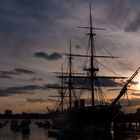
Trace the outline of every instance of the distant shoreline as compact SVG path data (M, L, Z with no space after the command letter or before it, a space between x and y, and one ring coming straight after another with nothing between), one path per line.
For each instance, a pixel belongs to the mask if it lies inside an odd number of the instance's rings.
M49 114L45 114L31 113L28 114L26 113L22 114L0 114L0 119L49 119L50 117L50 115Z

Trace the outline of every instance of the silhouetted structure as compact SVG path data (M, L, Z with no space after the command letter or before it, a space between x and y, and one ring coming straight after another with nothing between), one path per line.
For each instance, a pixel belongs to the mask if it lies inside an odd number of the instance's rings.
M111 123L116 116L120 113L120 110L121 106L117 103L120 99L126 92L128 84L132 81L133 78L137 75L139 68L136 71L130 78L127 82L123 87L119 94L114 100L111 104L105 100L105 98L102 92L101 88L99 84L99 79L102 78L108 78L112 79L119 78L117 79L126 78L124 77L120 77L110 76L104 77L106 76L98 76L97 74L99 70L97 58L115 58L117 57L109 56L97 56L95 51L94 40L94 36L97 35L93 32L95 29L99 30L103 30L105 29L98 28L94 28L92 25L91 4L90 6L90 26L88 27L79 27L82 28L89 29L89 33L86 35L89 35L90 53L90 55L82 55L72 54L71 49L71 38L70 41L70 50L69 54L67 54L69 61L68 63L69 69L68 73L63 73L59 76L58 77L62 79L62 84L61 88L60 86L61 92L61 100L60 104L62 107L63 103L63 98L68 96L66 95L65 94L64 89L68 89L68 93L69 105L67 110L63 110L63 106L60 111L52 112L52 117L53 125L54 127L63 128L69 126L67 125L75 126L73 127L78 126L83 127L91 125L100 125L104 127L110 127ZM74 88L79 89L79 87L78 88L74 87L74 79L76 78L83 78L88 79L89 83L88 87L85 88L91 91L91 104L86 105L84 100L82 100L78 101L78 97L77 97L75 92L73 92ZM72 61L73 57L84 57L89 58L90 63L89 61L90 66L88 68L84 68L85 72L86 71L87 75L81 75L75 76L73 72L72 71ZM95 92L98 96L98 100L99 98L98 104L95 103ZM72 102L75 98L74 108L72 105ZM85 87L80 87L80 89L84 90L84 88ZM64 81L63 79L67 79L67 81ZM67 83L67 85L65 84L63 83Z
M12 115L12 110L6 109L4 113L6 115Z

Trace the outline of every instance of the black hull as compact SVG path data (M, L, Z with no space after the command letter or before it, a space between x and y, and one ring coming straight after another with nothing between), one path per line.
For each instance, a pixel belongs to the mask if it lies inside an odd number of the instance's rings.
M72 109L65 111L61 112L57 112L52 115L52 122L53 127L58 128L64 128L71 125L78 125L83 126L98 125L108 127L110 127L113 120L119 113L120 111L120 106L116 105L117 106L110 107L105 105L105 106L87 107L86 108Z

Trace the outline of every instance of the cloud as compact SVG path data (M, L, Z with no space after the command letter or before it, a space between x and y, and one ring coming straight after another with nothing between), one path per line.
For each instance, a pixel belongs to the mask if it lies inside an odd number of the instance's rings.
M82 47L80 45L76 45L75 47L76 49L80 49Z
M42 81L42 78L34 77L29 80L33 82L38 81Z
M60 87L60 85L56 83L50 84L52 83L48 84L43 85L47 88Z
M90 88L91 87L90 84L90 80L86 78L87 79L83 78L75 78L73 79L72 79L74 87L77 88ZM109 79L105 79L99 78L98 80L98 84L102 87L116 87L118 83L115 83L113 80ZM53 83L55 84L45 84L45 87L48 88L56 88L56 89L61 87L61 85L57 83ZM97 86L97 83L96 84Z
M17 74L35 74L35 72L25 69L21 68L15 68L16 69L14 69L16 73L17 71Z
M117 84L112 80L110 79L98 78L98 84L102 87L116 87ZM81 78L78 78L74 79L74 82L76 86L85 87L85 88L88 87L86 88L90 87L90 80L89 79ZM96 84L97 86L97 83Z
M130 93L135 96L140 96L140 93Z
M24 74L31 74L31 75L36 73L34 72L26 69L20 68L15 68L14 70L6 71L0 71L0 78L14 78L15 74L17 76Z
M62 56L58 53L55 52L51 54L48 54L44 52L38 52L34 53L34 56L40 58L42 58L48 60L57 60L62 58Z
M16 74L14 72L10 71L0 71L0 78L2 78L11 79L13 74Z
M13 75L16 75L16 72L14 71L0 71L0 78L4 78L9 79L13 78Z
M99 79L99 85L103 86L104 87L116 87L117 84L112 80L110 79Z
M26 92L27 91L19 90L19 88L13 87L10 88L0 89L0 96L9 96L13 94L25 94Z
M32 91L39 90L46 90L47 88L47 87L43 85L44 86L32 85L27 85L27 86L13 87L6 88L4 89L0 89L0 96L9 96L13 94L33 94L34 92Z
M137 32L139 30L140 26L140 12L139 12L134 20L128 24L128 25L125 29L126 32Z
M0 75L0 78L9 79L13 78L12 77L7 75Z
M29 85L21 87L17 87L14 89L19 90L33 90L42 89L43 87L42 86L34 85Z
M42 98L34 98L36 99L30 98L25 99L29 102L34 103L38 103L39 102L40 103L47 102L47 100Z
M49 97L48 100L50 102L54 102L59 101L55 98L53 98Z
M137 81L131 81L130 84L133 85L138 85L140 83Z
M130 104L132 106L140 105L140 99L138 98L134 98L130 100L126 99L121 99L121 101L123 105L124 106L128 106Z
M65 7L57 3L57 1L47 0L40 0L42 1L34 0L8 0L6 1L2 0L0 7L0 27L1 35L0 42L1 46L7 47L7 45L9 49L9 46L17 49L21 49L25 51L27 50L26 46L28 46L32 45L37 46L38 42L44 42L49 35L52 35L55 31L57 27L55 22L57 18L65 16L67 16L67 11ZM30 48L28 47L28 51ZM18 55L18 54L19 53L15 54Z

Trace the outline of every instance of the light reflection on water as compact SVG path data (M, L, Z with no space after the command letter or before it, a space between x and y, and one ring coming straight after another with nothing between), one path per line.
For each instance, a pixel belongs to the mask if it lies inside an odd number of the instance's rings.
M46 129L40 128L36 125L35 124L35 120L33 120L30 125L30 134L28 135L22 135L20 131L18 132L14 132L10 130L10 120L9 123L7 125L2 128L0 128L0 140L57 140L54 138L48 138L48 130Z

